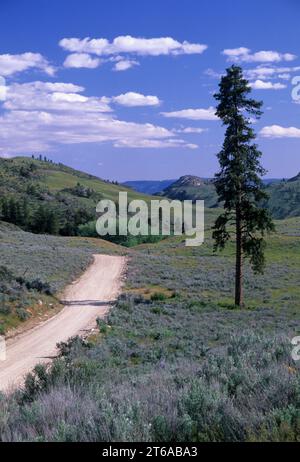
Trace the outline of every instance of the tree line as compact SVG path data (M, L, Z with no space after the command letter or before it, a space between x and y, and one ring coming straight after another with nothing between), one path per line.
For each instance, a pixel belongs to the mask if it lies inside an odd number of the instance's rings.
M0 199L0 219L18 226L27 231L35 233L71 236L79 235L79 226L95 218L92 212L81 207L77 208L67 208L63 210L55 209L46 202L44 202L35 207L30 206L27 198L21 198L11 197Z
M58 234L60 226L59 220L57 215L47 204L41 204L31 213L29 208L27 199L25 198L19 200L14 197L8 198L3 198L0 205L1 217L4 221L14 224L23 228L26 230L37 233Z

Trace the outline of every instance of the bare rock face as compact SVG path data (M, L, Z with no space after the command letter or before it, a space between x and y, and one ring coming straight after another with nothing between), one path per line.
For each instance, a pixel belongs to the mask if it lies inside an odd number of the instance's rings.
M181 177L177 180L176 185L181 186L200 186L203 184L203 180L200 178L196 176L188 175L186 175Z

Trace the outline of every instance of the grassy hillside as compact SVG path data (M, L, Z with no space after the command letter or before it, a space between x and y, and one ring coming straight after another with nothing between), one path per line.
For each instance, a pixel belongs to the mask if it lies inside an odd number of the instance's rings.
M95 176L79 171L67 166L46 161L42 161L26 157L15 157L17 158L6 159L0 158L1 191L18 192L24 192L29 183L40 183L42 187L48 188L49 192L54 194L68 188L74 188L78 182L87 188L91 188L97 193L108 199L116 200L119 191L127 191L130 198L137 198L142 196L124 186L105 181ZM29 168L32 164L34 165L33 171Z
M25 232L13 225L0 221L0 253L1 257L0 268L0 335L26 321L31 321L37 318L41 319L51 314L55 309L59 308L59 302L56 296L68 283L79 275L87 266L91 260L93 253L113 253L118 251L118 247L103 240L72 237L64 237L40 235Z
M185 247L180 237L173 237L157 244L139 246L129 252L130 256L126 289L105 321L99 322L99 335L84 343L78 339L61 346L61 355L47 371L42 367L37 367L34 374L29 377L24 390L5 400L0 400L1 440L70 441L279 441L299 441L299 395L300 383L299 364L291 360L290 338L300 334L300 288L300 218L295 218L276 222L278 233L268 237L267 259L268 265L264 277L254 276L250 269L246 268L246 293L247 307L238 310L232 307L234 259L233 247L220 254L213 253L210 226L218 211L211 209L206 216L206 241L201 247Z
M119 185L104 181L96 177L73 169L64 165L23 157L19 157L11 159L0 159L0 197L2 204L0 208L0 219L2 211L2 218L21 226L25 229L37 232L46 232L52 234L59 233L65 235L78 235L78 227L96 218L95 207L99 200L106 199L117 201L119 191L127 191L129 200L143 198L148 201L149 197ZM51 219L52 226L45 229L40 228L40 221L47 222L47 218ZM10 210L5 216L5 208Z
M270 210L275 218L285 218L289 217L300 216L300 173L294 177L289 180L285 180L278 183L270 184L266 189L270 197L267 206Z
M204 180L195 176L187 175L181 177L161 192L160 195L167 197L171 199L186 200L205 200L205 207L216 207L218 198L216 193L215 188L212 182L208 180Z
M290 217L296 217L300 216L300 174L289 180L265 180L265 189L269 196L269 200L262 204L270 210L275 219L282 219ZM185 199L195 200L200 199L205 201L205 207L216 207L218 200L214 185L211 181L202 179L198 177L188 175L182 177L162 191L160 195L174 199L184 200Z

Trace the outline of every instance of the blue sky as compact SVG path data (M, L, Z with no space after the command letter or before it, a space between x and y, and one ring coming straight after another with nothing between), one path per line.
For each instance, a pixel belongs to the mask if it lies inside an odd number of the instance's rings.
M300 6L296 0L235 1L163 0L142 1L52 0L1 0L0 7L0 155L7 156L42 153L53 159L105 178L121 180L175 178L186 173L211 177L218 168L216 155L222 143L223 129L214 115L214 92L223 71L234 62L242 66L253 88L253 97L264 100L264 116L254 125L269 177L289 177L300 171L300 91L295 80L300 74L299 26Z

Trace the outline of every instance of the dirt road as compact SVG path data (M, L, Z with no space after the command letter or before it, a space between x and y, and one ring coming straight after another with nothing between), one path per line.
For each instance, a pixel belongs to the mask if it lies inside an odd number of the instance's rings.
M67 288L64 294L65 306L61 312L33 329L7 341L7 353L5 361L0 361L0 390L5 390L22 383L25 374L31 370L38 363L48 361L56 354L56 344L75 335L80 334L94 326L97 317L103 317L109 309L109 302L115 299L120 287L122 273L125 263L125 257L102 255L94 255L94 262L81 277Z

